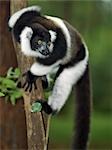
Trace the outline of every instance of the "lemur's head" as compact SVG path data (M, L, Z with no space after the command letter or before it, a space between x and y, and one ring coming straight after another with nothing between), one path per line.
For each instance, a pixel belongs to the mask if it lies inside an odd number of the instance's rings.
M50 55L50 54L52 51L53 47L52 38L51 39L52 34L56 34L52 31L49 31L44 27L41 25L37 23L35 23L31 25L32 31L33 29L33 34L31 38L31 47L33 51L41 53L41 54L46 56Z
M11 16L11 17L8 24L11 29L13 34L14 34L15 39L20 43L22 52L26 55L28 56L45 57L49 56L53 50L53 42L55 41L56 37L56 33L53 31L47 29L42 25L38 22L38 18L35 22L34 19L36 17L41 18L40 11L40 7L36 6L30 6L32 7L24 8L21 10L20 10Z

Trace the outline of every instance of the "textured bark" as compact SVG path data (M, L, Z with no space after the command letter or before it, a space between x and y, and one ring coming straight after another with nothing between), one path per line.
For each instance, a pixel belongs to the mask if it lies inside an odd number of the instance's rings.
M27 149L27 142L25 117L25 113L23 107L23 101L19 99L16 105L17 106L13 106L8 102L9 103L5 103L5 99L4 98L0 98L0 150L6 150ZM8 27L7 23L10 15L10 2L8 1L0 1L0 15L1 13L0 22L0 75L5 75L9 67L16 67L17 65L17 61L14 49L12 40L10 34L9 30L8 32Z
M41 82L39 79L37 82L38 89L37 90L33 90L31 93L25 92L24 95L24 102L26 118L27 130L28 150L45 150L47 146L48 133L49 125L48 127L49 121L48 116L43 113L40 112L36 113L31 113L31 103L36 100L38 99L42 99L42 89ZM30 67L33 62L35 61L34 59L29 57L25 57L21 52L19 46L14 40L14 38L13 38L15 50L16 50L17 57L19 68L21 69L22 73L26 72ZM20 1L22 0L15 1L17 0L12 0L11 3L11 13L13 13L22 8L27 6L27 1L25 0ZM24 83L24 80L23 81Z

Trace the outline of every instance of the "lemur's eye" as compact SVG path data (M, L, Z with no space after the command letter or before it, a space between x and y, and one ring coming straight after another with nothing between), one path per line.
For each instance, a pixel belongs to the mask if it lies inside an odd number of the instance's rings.
M41 40L38 40L38 43L39 45L43 43L42 42Z

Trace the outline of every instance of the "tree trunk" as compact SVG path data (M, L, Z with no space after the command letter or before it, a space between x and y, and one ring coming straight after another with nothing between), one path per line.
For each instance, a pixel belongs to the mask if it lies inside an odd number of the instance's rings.
M43 90L42 89L41 82L39 79L37 82L38 88L37 90L33 90L31 93L25 92L24 93L24 102L26 118L27 130L28 150L45 150L47 146L48 136L49 123L49 119L47 115L43 113L40 112L36 113L31 113L30 109L31 105L32 102L38 99L42 99L43 96L42 95ZM14 37L13 39L15 48L18 62L19 68L21 69L22 73L26 72L30 67L31 65L34 61L34 59L29 57L25 57L21 52L20 54L20 49L18 44L14 41ZM17 0L12 0L11 3L11 13L13 13L22 8L27 6L27 1L25 0L20 1L22 0L15 1Z
M8 102L9 103L5 103L5 99L4 98L0 98L0 150L6 150L27 149L27 142L25 117L25 113L23 107L23 101L19 99L16 105L17 106L13 106ZM10 2L8 1L0 1L0 15L1 13L0 22L0 75L5 75L9 67L15 67L17 66L17 62L15 53L12 40L10 34L10 33L8 30L8 24L7 26L8 19L10 15Z

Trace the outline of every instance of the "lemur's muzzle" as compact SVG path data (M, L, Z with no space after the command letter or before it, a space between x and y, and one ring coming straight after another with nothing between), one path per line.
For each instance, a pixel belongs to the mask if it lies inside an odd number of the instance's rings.
M50 51L48 46L47 43L43 42L40 47L38 47L39 52L43 55L47 56L50 55Z

